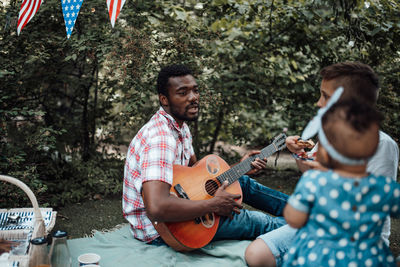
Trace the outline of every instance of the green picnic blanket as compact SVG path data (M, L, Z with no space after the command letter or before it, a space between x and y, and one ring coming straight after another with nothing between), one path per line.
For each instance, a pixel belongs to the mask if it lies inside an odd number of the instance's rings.
M116 229L108 232L100 232L96 231L92 237L73 239L68 240L68 244L72 258L72 266L78 266L77 256L86 253L96 253L101 256L100 267L151 266L179 266L177 267L188 266L220 267L229 266L246 266L244 258L244 251L251 241L219 241L213 242L202 248L194 251L184 253L176 252L171 247L149 245L134 239L129 229L129 224L126 224Z

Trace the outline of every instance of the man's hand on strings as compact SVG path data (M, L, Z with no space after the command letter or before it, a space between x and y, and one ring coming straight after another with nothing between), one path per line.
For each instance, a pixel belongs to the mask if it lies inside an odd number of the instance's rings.
M258 158L255 158L251 163L252 168L250 171L246 173L246 175L250 175L257 174L261 171L267 168L267 160L266 158L262 159ZM244 155L240 161L241 162L247 159L248 158L261 153L260 152L259 150L254 150L252 151L251 151L245 155Z

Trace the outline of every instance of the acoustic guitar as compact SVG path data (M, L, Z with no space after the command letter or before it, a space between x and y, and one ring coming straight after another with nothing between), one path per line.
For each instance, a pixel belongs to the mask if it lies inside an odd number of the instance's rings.
M212 198L217 190L224 181L228 181L229 185L225 190L230 193L243 195L238 179L244 174L252 169L251 163L256 157L261 159L269 157L274 153L285 148L285 143L286 135L282 133L276 137L270 145L261 150L260 154L250 157L243 161L235 165L231 168L223 159L216 155L209 155L203 158L193 166L189 167L178 165L174 165L173 170L173 184L171 188L170 193L178 197L194 200L203 200ZM188 251L203 247L211 241L217 230L220 217L214 213L210 213L190 221L174 222L152 222L155 228L165 242L176 251ZM241 197L238 201L241 203Z

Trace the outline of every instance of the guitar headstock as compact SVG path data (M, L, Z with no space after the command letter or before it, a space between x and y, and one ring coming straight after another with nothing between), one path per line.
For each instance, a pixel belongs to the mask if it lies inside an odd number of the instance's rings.
M280 134L274 138L273 142L272 143L276 149L278 151L282 150L287 147L286 146L285 141L287 136L285 135L287 134L282 133Z

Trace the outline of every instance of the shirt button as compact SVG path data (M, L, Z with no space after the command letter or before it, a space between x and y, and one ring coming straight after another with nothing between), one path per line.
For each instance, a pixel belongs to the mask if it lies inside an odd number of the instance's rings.
M357 211L357 207L355 205L353 206L352 207L352 211L355 211L353 212Z
M359 182L357 181L355 181L354 184L354 186L359 186Z
M355 238L353 237L351 237L350 240L351 242L355 242Z

